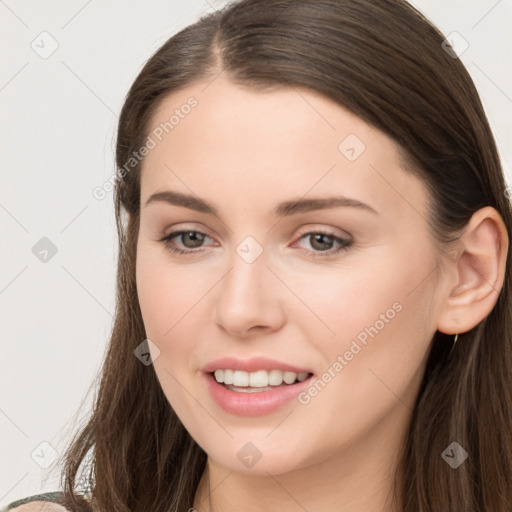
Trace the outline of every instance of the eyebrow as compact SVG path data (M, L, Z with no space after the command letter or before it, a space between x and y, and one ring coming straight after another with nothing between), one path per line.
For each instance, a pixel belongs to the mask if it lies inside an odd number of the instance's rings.
M358 200L342 196L329 196L331 197L302 199L286 201L277 205L272 212L273 216L284 217L307 212L332 208L337 207L349 207L361 209L378 215L378 212L370 206ZM147 200L144 205L146 207L152 203L161 202L190 209L206 214L218 216L217 209L209 203L198 197L168 190L152 194Z

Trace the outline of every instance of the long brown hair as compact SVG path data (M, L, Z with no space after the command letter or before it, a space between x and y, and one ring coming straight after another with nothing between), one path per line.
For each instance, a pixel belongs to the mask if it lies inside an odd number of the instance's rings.
M118 176L115 189L115 209L119 240L116 313L112 332L91 417L76 435L67 451L63 476L65 496L72 510L88 510L73 494L87 453L93 454L90 472L93 510L109 511L182 512L192 507L196 489L208 457L187 432L164 396L153 367L140 364L133 351L146 337L134 280L140 204L140 162L127 172L126 162L147 141L150 118L167 95L200 80L213 80L221 72L233 82L259 91L275 87L303 87L324 94L390 136L403 154L408 170L422 179L431 195L429 226L440 251L447 254L474 212L487 205L499 211L512 239L512 214L495 142L475 86L460 60L443 48L444 36L420 13L404 0L240 0L206 16L170 38L148 61L129 90L119 120L116 153ZM407 512L489 511L508 512L512 509L512 350L511 255L508 251L503 288L491 313L473 329L462 334L451 352L453 337L437 331L432 339L426 369L406 436L395 480L397 503ZM440 455L455 440L469 453L469 458L454 471Z

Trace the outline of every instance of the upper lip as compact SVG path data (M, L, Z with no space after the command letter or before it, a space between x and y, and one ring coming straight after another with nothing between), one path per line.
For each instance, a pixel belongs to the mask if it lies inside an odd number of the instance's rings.
M284 372L287 371L298 373L312 373L311 370L300 367L265 357L256 357L248 359L242 359L227 356L213 361L204 366L202 371L206 373L211 373L218 369L225 369L240 370L248 372L254 372L260 370L271 370L276 369Z

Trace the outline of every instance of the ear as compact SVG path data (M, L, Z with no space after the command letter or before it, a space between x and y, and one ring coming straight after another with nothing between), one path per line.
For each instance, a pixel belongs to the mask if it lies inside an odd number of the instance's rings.
M450 281L444 301L441 305L437 329L447 334L453 334L467 332L477 325L489 315L496 303L504 281L509 241L506 227L500 214L493 208L489 206L481 209L474 213L458 243L458 250L451 251L450 268L452 272L449 276Z

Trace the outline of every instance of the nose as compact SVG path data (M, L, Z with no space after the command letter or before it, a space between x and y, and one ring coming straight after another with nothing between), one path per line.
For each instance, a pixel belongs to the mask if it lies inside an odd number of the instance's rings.
M274 331L280 329L284 322L284 312L281 300L284 286L268 266L268 259L264 251L254 261L246 260L235 252L230 260L231 266L217 287L217 294L214 307L215 321L219 327L234 337L241 338Z

